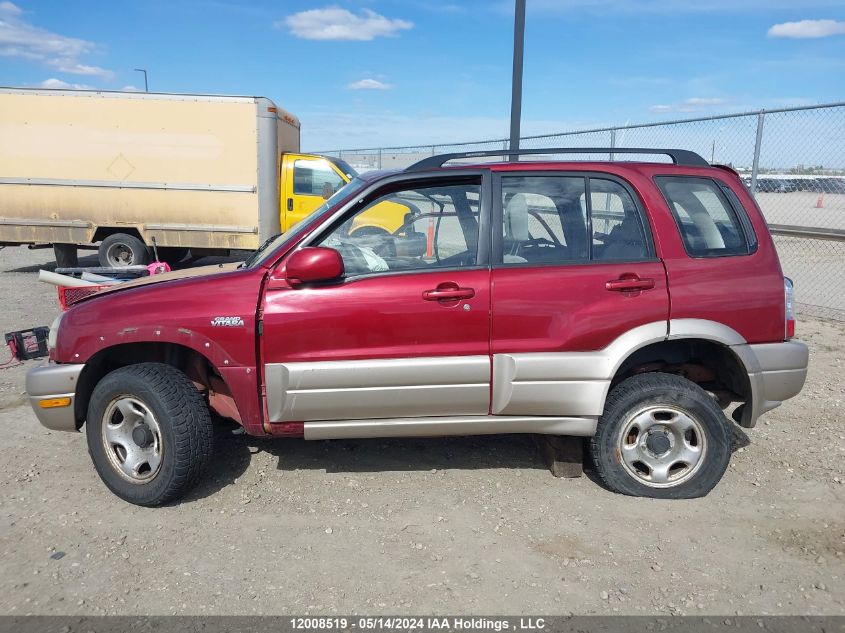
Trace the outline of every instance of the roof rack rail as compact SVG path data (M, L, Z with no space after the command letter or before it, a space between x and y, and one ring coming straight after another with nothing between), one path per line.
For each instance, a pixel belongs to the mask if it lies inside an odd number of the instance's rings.
M552 148L513 150L508 149L440 154L426 158L411 165L404 171L416 171L433 168L441 167L447 162L461 158L472 158L494 156L506 156L510 157L525 155L562 154L656 154L669 156L675 164L685 166L706 167L710 164L697 153L688 150L678 149L650 148Z

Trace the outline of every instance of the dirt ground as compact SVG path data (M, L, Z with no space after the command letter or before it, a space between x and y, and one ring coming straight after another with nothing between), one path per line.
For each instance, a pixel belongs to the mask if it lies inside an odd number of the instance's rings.
M24 366L0 371L0 427L4 432L0 459L0 614L233 614L332 613L663 614L845 614L845 417L844 394L845 324L805 318L799 324L800 336L811 345L811 372L803 394L763 417L756 429L735 432L737 448L723 482L707 498L691 501L662 501L628 498L607 492L589 475L576 480L554 479L545 468L528 436L508 436L395 441L262 441L220 432L213 473L186 502L161 509L143 509L121 502L100 483L88 459L84 436L47 431L22 402ZM53 288L34 281L38 267L53 267L51 251L0 250L0 324L3 332L51 322L58 310Z

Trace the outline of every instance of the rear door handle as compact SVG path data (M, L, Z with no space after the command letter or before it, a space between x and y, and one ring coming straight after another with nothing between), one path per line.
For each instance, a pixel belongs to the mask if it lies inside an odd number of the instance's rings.
M476 294L473 288L465 288L453 286L447 287L439 287L435 289L425 291L421 294L423 299L429 301L448 301L473 298Z
M652 289L655 287L655 279L647 278L642 279L637 277L632 277L630 278L620 278L615 280L607 281L605 286L608 291L638 291Z

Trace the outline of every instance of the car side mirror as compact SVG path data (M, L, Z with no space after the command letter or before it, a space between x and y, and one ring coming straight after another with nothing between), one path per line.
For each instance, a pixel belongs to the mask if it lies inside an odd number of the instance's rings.
M341 255L337 250L324 247L305 247L293 253L288 259L285 266L287 281L292 286L311 283L333 281L343 277L345 270Z

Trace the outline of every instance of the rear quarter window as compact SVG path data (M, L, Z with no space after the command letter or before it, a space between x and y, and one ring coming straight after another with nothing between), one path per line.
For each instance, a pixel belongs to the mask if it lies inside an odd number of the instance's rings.
M756 250L757 240L750 222L736 195L728 188L711 179L695 177L656 177L655 181L662 193L671 211L683 241L686 252L692 257L714 257L748 255Z

